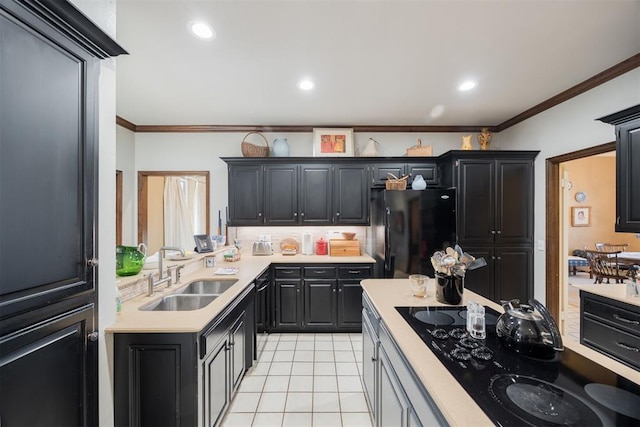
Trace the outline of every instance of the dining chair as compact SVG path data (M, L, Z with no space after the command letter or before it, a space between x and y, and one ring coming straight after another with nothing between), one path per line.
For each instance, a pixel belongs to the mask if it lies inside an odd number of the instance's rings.
M629 245L626 243L619 244L605 243L595 243L595 245L596 251L605 252L625 252L627 248Z
M606 283L610 283L610 279L614 279L616 283L622 283L627 277L620 267L617 257L618 251L613 251L609 252L603 251L596 251L586 250L585 253L592 273L595 279L593 283L603 283L604 279L606 279Z

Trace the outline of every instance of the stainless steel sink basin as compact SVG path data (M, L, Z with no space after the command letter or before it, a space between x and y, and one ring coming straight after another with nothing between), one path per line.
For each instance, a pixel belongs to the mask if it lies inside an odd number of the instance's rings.
M193 294L204 295L220 295L238 281L235 279L231 279L229 280L202 280L194 281L178 292L183 295Z
M173 294L164 297L160 300L139 308L139 310L146 311L188 311L197 310L205 307L218 297L218 295Z

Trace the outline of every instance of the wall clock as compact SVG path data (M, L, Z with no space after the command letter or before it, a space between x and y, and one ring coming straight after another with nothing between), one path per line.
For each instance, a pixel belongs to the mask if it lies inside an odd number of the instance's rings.
M580 203L584 202L586 199L586 194L583 192L577 192L575 195L575 200Z

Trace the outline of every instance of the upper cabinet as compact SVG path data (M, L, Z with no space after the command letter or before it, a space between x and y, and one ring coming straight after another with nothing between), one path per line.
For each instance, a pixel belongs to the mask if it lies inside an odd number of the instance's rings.
M616 218L615 232L640 232L640 104L627 109L598 119L603 122L615 125L616 145Z
M228 164L229 188L229 225L238 226L265 225L273 226L292 225L325 225L340 224L367 225L369 220L369 203L368 166L364 164L324 163L315 163L313 159L281 159L224 159Z

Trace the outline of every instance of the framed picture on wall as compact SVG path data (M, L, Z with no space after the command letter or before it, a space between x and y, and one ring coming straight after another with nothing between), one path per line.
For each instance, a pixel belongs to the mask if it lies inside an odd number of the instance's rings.
M349 128L335 128L331 129L325 128L315 128L313 131L313 157L354 157L353 129Z
M590 207L586 206L577 206L571 208L571 225L575 227L584 226L590 226Z

